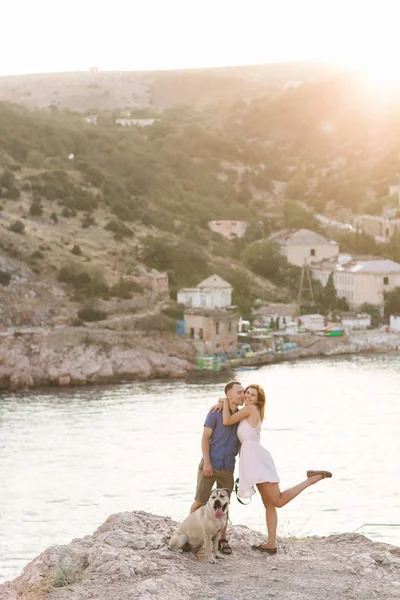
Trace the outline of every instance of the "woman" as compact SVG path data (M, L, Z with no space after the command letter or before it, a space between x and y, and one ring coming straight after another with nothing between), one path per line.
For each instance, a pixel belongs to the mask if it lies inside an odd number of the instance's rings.
M333 477L329 471L307 471L307 479L295 486L282 492L279 487L279 478L272 456L260 443L261 424L264 418L266 398L263 388L255 383L246 387L244 399L244 407L235 413L231 414L228 401L224 398L223 407L223 425L232 425L239 422L237 434L241 444L239 466L239 485L238 496L247 498L253 495L256 491L254 486L257 486L266 510L266 522L268 534L268 543L252 547L253 549L270 554L276 554L277 516L276 508L284 506L308 487L327 477Z

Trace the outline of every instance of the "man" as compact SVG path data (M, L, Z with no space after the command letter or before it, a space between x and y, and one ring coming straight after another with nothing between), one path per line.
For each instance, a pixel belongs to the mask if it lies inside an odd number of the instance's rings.
M207 503L210 494L214 484L218 487L225 488L232 492L234 484L234 476L235 458L239 449L239 441L237 435L237 424L230 426L224 426L222 420L222 411L208 413L205 420L201 444L203 458L199 464L195 500L189 512L192 513ZM237 381L231 381L225 387L225 394L229 402L229 406L232 414L243 404L244 396L244 390L242 384ZM221 538L219 542L219 551L223 554L231 554L232 550L226 538L226 526L221 534Z

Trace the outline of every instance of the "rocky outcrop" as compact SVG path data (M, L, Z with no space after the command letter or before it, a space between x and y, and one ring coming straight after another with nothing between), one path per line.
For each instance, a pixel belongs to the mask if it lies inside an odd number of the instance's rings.
M282 600L334 600L345 598L353 600L398 599L400 594L400 548L371 541L359 534L332 535L324 538L280 539L278 554L272 557L251 550L251 544L264 541L262 534L239 525L229 528L229 537L234 553L210 566L201 553L196 556L190 553L179 554L167 550L167 542L178 524L167 517L154 515L141 511L112 515L95 533L73 541L68 545L49 548L26 566L22 574L13 581L0 585L0 600L7 600L253 600L257 598L278 598Z
M176 378L183 377L194 369L195 351L190 342L167 332L158 333L154 332L142 333L135 331L118 332L105 329L69 328L42 329L35 328L4 332L0 336L0 389L16 389L37 386L60 385L60 386L115 382L126 380L144 380L158 378Z

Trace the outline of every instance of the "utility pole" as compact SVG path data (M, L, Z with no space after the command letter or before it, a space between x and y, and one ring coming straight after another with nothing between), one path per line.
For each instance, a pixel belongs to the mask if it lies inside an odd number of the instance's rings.
M298 297L297 303L298 307L298 313L300 316L302 296L305 292L309 297L313 305L315 304L312 283L312 279L309 265L307 263L305 258L304 263L302 268L300 282Z

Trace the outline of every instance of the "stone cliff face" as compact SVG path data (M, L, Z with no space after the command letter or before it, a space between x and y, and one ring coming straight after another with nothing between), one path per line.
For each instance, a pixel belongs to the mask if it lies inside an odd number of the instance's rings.
M325 538L281 539L278 545L278 554L272 557L251 550L251 544L265 541L262 534L241 525L231 526L228 532L234 554L221 560L215 565L209 565L201 553L196 556L190 553L179 554L168 550L167 543L177 524L167 517L154 515L140 511L112 515L95 533L73 541L68 545L50 547L26 566L22 574L13 581L0 585L0 600L9 600L250 600L273 597L286 600L336 600L343 598L354 600L398 600L400 593L400 548L371 541L359 534L333 535Z
M14 389L53 385L83 385L89 383L103 383L137 379L142 380L157 378L181 378L194 369L195 351L190 343L169 333L152 333L145 334L133 331L126 332L72 327L49 329L28 329L15 332L9 331L0 335L0 389Z

